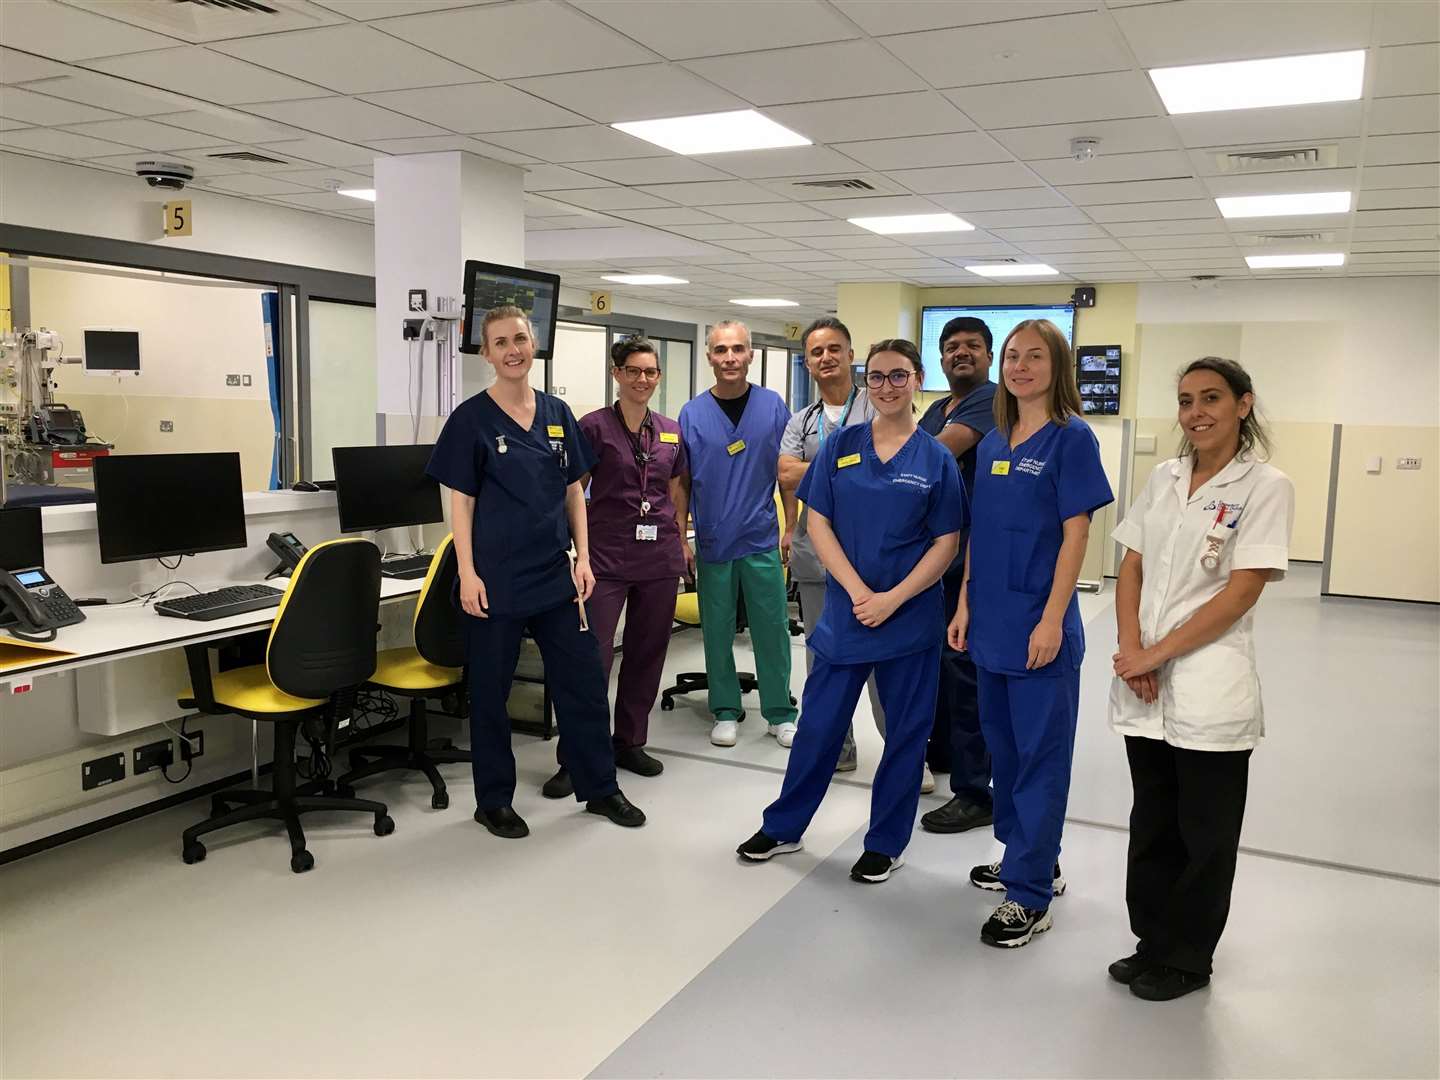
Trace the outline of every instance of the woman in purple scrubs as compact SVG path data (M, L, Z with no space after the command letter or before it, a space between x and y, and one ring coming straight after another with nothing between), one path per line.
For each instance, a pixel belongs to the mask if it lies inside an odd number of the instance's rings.
M617 400L612 407L592 411L578 422L596 458L589 476L590 559L596 582L587 606L590 624L597 635L607 680L611 669L615 634L623 607L625 614L622 661L614 705L612 739L617 766L647 777L661 773L664 764L645 752L649 715L656 701L671 632L679 577L693 570L693 556L682 540L688 499L680 482L689 469L677 422L651 411L649 405L662 377L655 344L640 336L615 342L611 354ZM568 775L563 768L545 787L558 798L568 794Z

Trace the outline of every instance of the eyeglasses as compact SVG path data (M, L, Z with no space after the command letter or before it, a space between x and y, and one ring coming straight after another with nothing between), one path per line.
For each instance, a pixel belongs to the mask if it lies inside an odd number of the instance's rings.
M888 372L872 371L866 371L865 379L867 386L872 389L878 389L884 386L887 379L892 387L901 388L906 386L915 374L913 370L899 369L894 369Z
M660 378L661 373L659 368L641 368L627 365L619 369L625 378L632 382L641 380L654 381Z

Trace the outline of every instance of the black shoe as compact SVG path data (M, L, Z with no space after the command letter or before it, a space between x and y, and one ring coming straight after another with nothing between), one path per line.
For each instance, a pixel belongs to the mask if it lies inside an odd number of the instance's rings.
M993 825L993 811L975 806L957 796L953 798L943 806L921 816L921 825L926 831L943 834L958 833L981 826Z
M1121 984L1130 985L1139 976L1154 969L1157 965L1138 952L1109 964L1108 971L1110 977Z
M738 847L735 853L750 861L765 861L776 855L799 851L803 849L803 840L788 842L780 841L768 836L762 831L758 831L753 836Z
M602 798L588 801L586 805L587 812L607 817L612 822L620 826L633 828L644 825L646 821L645 814L628 800L622 793L618 792Z
M1130 991L1134 996L1151 1001L1170 1001L1209 985L1210 976L1192 973L1164 965L1157 965L1151 969L1140 974L1130 984Z
M1052 923L1048 909L1027 909L1016 901L1007 899L992 914L982 928L981 937L982 943L997 947L1012 948L1026 945L1034 935L1051 929Z
M630 771L645 777L653 777L663 772L664 767L662 762L647 753L640 747L620 749L615 752L615 763L617 767Z
M892 857L866 849L851 869L850 876L852 880L864 883L879 883L888 879L892 872L903 865L903 856Z
M544 797L552 799L560 799L574 796L573 782L567 769L562 766L551 778L544 783L541 790Z
M474 815L474 820L482 825L492 834L500 838L513 839L523 838L529 835L528 825L511 807L507 806L486 811L478 809Z
M992 891L1004 891L1005 887L999 877L1001 862L997 861L992 863L979 865L972 868L969 875L970 883L976 887ZM1052 883L1052 893L1054 897L1062 896L1067 887L1058 863L1054 867Z

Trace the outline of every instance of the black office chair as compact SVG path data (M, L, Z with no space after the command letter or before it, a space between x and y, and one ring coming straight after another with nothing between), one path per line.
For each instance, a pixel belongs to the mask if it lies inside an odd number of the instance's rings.
M270 632L264 663L211 674L207 644L186 647L192 683L190 693L180 699L180 706L215 715L235 714L273 724L273 789L236 789L213 796L211 818L183 831L182 859L191 865L207 856L200 835L256 818L284 821L292 848L291 869L298 874L313 868L314 860L307 850L299 815L316 811L352 811L373 814L376 836L393 833L394 824L383 803L328 795L314 785L296 789L295 742L302 724L316 737L333 738L337 717L351 714L357 689L375 672L381 557L373 542L352 538L324 542L310 549L293 572Z
M449 739L430 741L428 734L427 701L464 696L466 650L460 615L453 598L459 571L451 534L440 544L432 560L417 603L413 624L413 645L379 652L375 672L366 685L411 699L407 745L360 746L350 751L350 770L337 781L339 795L352 796L354 782L382 772L399 769L418 770L428 778L432 787L432 809L445 809L449 803L446 785L436 766L443 763L470 763L470 750L454 748Z

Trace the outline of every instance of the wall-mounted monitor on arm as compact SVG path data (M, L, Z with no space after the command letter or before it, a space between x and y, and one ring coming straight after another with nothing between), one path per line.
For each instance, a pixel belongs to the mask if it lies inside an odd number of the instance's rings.
M531 322L535 337L535 358L543 360L552 358L558 308L559 276L539 271L472 260L466 260L464 272L464 319L460 350L467 353L479 353L482 345L481 324L486 312L498 306L513 305L525 311Z
M113 327L86 327L82 329L83 339L83 369L86 375L110 376L131 375L137 376L141 374L140 332L136 329Z

